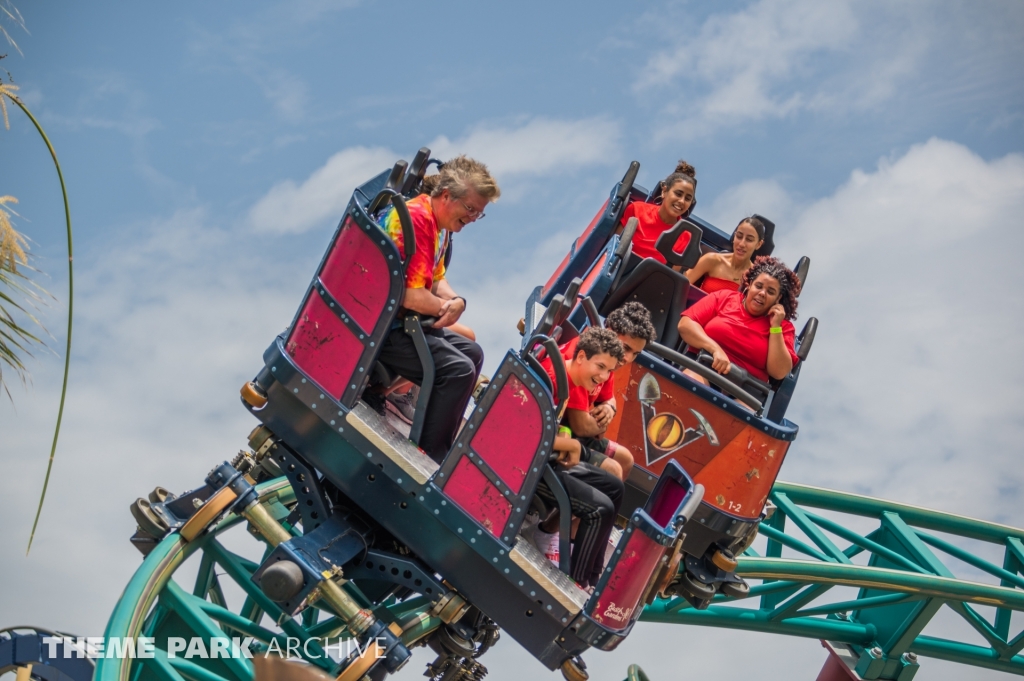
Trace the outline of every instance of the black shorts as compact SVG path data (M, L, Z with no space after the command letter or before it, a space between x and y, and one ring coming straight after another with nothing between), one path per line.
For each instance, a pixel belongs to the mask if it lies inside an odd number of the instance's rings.
M581 460L589 463L599 468L604 461L611 458L610 452L614 443L606 438L585 437L587 438L577 438L582 447L581 456Z

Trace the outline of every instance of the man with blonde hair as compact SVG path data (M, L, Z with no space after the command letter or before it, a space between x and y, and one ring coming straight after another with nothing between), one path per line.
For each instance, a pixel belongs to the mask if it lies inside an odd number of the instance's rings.
M455 292L447 281L444 257L451 234L460 232L466 225L483 218L485 207L500 197L500 189L484 164L465 156L458 156L441 166L439 174L427 178L424 183L426 192L407 202L415 236L415 253L405 265L406 281L400 316L410 311L438 319L424 335L433 357L435 369L434 383L419 444L420 448L436 461L441 462L453 444L462 416L483 364L483 352L479 345L447 328L459 320L466 308L466 300ZM394 328L382 345L379 361L395 372L419 385L423 378L423 370L411 338L400 328ZM395 210L391 207L380 222L405 259L403 232Z

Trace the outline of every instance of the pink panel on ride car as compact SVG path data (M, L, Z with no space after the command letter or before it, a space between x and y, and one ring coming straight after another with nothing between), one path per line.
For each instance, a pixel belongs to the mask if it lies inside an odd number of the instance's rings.
M348 386L364 348L362 344L316 292L311 291L285 346L286 351L305 375L334 397L340 398Z
M658 491L658 496L648 502L650 509L649 513L651 517L660 527L667 528L671 524L676 513L679 509L686 495L687 489L671 478L665 478Z
M539 445L543 429L543 417L540 406L526 386L513 374L505 384L486 415L471 443L471 447L513 492L518 493L529 470Z
M351 216L347 216L338 236L327 257L320 275L321 280L331 295L364 331L372 333L387 301L390 290L389 265L383 252L371 241L371 237L386 241L388 237L380 229L373 229L368 233L359 226Z
M506 523L511 512L511 505L475 465L464 455L456 466L444 488L444 493L467 513L494 535L499 536Z
M599 599L591 614L593 620L614 631L621 631L629 625L650 580L659 562L666 549L639 530L634 530L613 569L612 573L600 595Z

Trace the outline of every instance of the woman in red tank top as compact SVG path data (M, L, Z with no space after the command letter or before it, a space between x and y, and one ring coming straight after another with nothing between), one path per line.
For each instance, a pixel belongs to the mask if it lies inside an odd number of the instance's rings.
M693 268L687 271L685 275L693 285L703 279L699 287L709 294L721 290L737 291L744 274L750 269L755 252L763 245L765 232L764 224L754 216L742 220L735 229L732 238L732 248L730 252L704 254Z
M664 264L666 260L655 248L655 243L660 235L674 226L679 219L689 215L696 203L695 194L696 183L694 166L681 159L674 172L661 182L662 190L662 201L661 205L635 201L626 207L621 221L624 226L631 217L637 217L639 224L632 240L632 252L642 258L653 258ZM688 242L689 233L675 245L675 250L682 252Z

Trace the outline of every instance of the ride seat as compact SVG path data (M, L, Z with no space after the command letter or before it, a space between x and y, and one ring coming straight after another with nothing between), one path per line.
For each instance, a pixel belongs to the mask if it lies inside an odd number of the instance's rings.
M618 287L612 291L599 310L601 315L605 316L627 302L635 300L641 303L650 311L658 342L669 347L676 347L679 341L677 325L679 318L686 306L690 283L682 274L653 259L645 259L619 283Z

